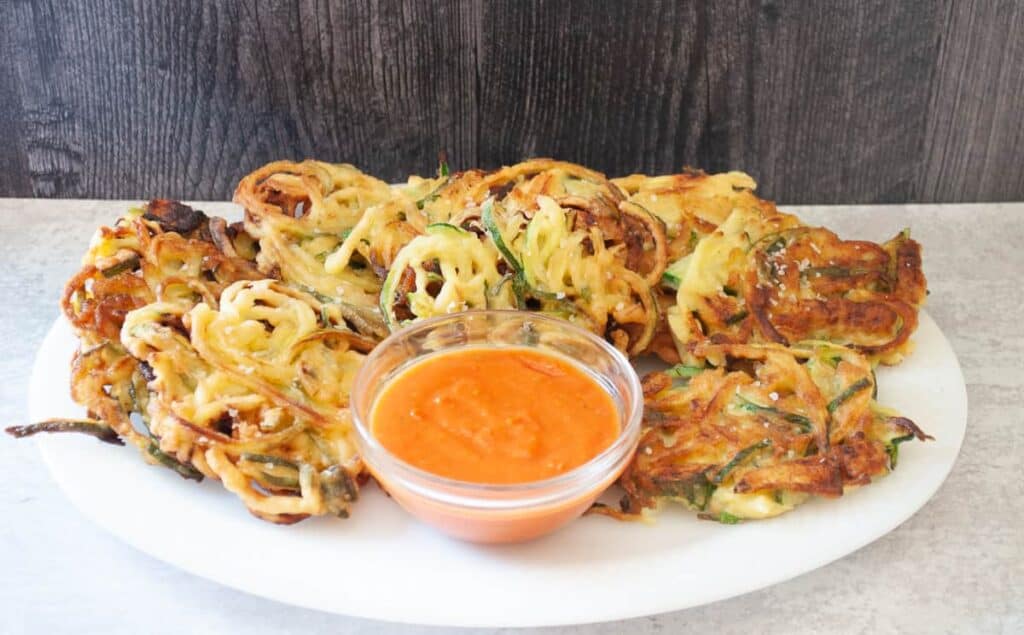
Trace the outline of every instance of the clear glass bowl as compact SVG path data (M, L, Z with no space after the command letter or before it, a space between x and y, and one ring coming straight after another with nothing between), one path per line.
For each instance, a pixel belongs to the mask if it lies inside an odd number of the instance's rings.
M513 542L531 539L550 532L581 515L618 477L634 454L638 440L644 400L637 375L625 356L602 339L566 321L537 314L518 311L468 311L425 320L393 333L374 349L362 366L353 385L351 402L357 443L364 463L383 488L409 513L453 536L475 542ZM590 461L563 474L543 480L517 484L490 485L449 479L417 468L394 456L375 439L370 430L370 412L381 389L395 376L425 357L466 347L528 347L566 359L591 376L614 398L620 418L620 433L613 443Z

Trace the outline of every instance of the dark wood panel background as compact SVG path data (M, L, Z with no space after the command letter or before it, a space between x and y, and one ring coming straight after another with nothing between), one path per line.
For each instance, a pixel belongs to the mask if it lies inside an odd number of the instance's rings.
M989 0L892 0L644 2L589 2L249 1L5 0L0 6L0 196L228 198L241 175L272 159L309 157L351 162L389 181L432 171L442 148L456 167L494 167L532 156L553 156L583 163L611 174L676 171L686 164L712 170L743 169L758 178L763 194L788 203L978 201L1024 199L1024 3Z

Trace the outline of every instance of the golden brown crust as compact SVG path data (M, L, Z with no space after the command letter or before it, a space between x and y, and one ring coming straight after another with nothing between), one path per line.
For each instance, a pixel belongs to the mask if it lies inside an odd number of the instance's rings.
M825 340L851 347L882 363L897 363L909 349L909 339L918 324L918 312L927 294L925 277L921 269L920 245L903 232L882 245L863 241L844 241L827 229L804 226L794 217L776 212L765 215L761 209L738 209L727 222L699 245L680 288L673 331L681 351L690 353L698 342L733 343L761 342L785 345L807 339Z

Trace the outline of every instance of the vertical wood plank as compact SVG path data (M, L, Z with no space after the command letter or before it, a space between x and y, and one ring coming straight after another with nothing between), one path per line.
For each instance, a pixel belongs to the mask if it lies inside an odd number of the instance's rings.
M929 108L926 141L918 177L922 186L915 199L923 202L1018 200L1024 198L1024 40L1024 5L1018 2L975 0L956 0L951 2L938 55Z
M787 203L880 203L910 200L915 194L916 166L923 148L929 81L943 16L938 5L930 3L904 3L875 0L856 2L833 0L822 2L755 2L709 3L711 38L708 43L711 91L710 126L715 148L729 148L708 161L717 170L731 166L749 170L760 183L763 193Z
M263 65L277 81L272 82L281 101L296 100L296 105L282 109L302 108L305 121L322 120L317 131L309 136L307 155L335 161L350 161L388 181L402 180L412 173L431 173L436 169L438 151L444 150L467 166L476 162L476 59L475 36L479 15L479 2L452 2L424 3L411 0L395 2L334 3L323 0L303 4L301 40L314 50L299 51L291 67L298 67L311 58L317 62L297 77L275 62ZM267 38L260 43L273 46Z
M6 8L7 15L0 9L0 25L0 139L4 140L0 148L0 196L32 196L32 179L29 172L28 159L23 130L26 115L22 110L23 97L20 90L17 76L18 68L16 61L24 54L18 48L14 30L25 21L26 7L16 7L12 5ZM15 14L14 9L20 10Z
M0 151L0 196L28 197L32 194L27 155L22 136L22 123L25 118L22 109L22 102L12 63L0 63L0 137L3 141ZM0 24L0 59L13 60L18 54L14 46L14 39L9 32L13 22L5 21Z
M706 117L706 89L704 61L704 14L698 3L648 2L643 4L570 2L489 2L484 5L480 58L480 117L479 154L481 166L489 168L534 156L550 156L578 162L608 173L676 170L688 163L695 164Z
M723 0L705 5L707 16L706 60L708 121L697 164L708 171L746 170L762 181L766 176L757 145L756 97L763 80L756 55L759 51L755 41L761 16L758 3L747 0ZM761 182L760 186L763 194L775 184ZM768 126L775 127L777 122L765 122Z
M20 101L20 122L3 126L21 131L31 193L43 196L67 196L227 198L244 173L271 159L316 157L336 161L352 161L385 179L403 178L411 171L432 172L440 148L476 162L474 30L478 5L452 1L435 4L369 0L341 5L325 1L217 3L137 0L130 6L116 0L63 2L58 10L43 0L6 5L2 9L5 39L15 51L10 93Z
M1024 93L1024 41L1015 35L1024 25L1024 9L1018 3L952 0L930 3L896 3L885 0L723 0L683 3L655 0L639 4L605 2L356 0L344 3L321 0L210 2L197 0L12 0L0 4L0 195L227 198L241 175L270 159L311 157L351 162L389 181L434 170L437 151L446 149L454 167L494 167L540 154L578 161L611 174L675 171L688 164L711 170L745 169L760 180L762 194L789 203L1024 199L1024 133L1019 109Z
M4 50L9 53L2 62L5 68L0 74L4 81L5 102L17 98L20 103L11 105L6 117L16 113L20 120L9 126L5 122L4 129L16 143L5 147L4 153L18 151L22 155L16 159L5 159L3 163L14 166L13 174L8 177L17 181L15 194L40 196L79 195L85 191L82 182L83 161L85 154L75 106L63 96L58 75L59 37L46 27L54 22L55 9L50 2L41 1L32 3L18 2L5 6L0 32L5 43Z

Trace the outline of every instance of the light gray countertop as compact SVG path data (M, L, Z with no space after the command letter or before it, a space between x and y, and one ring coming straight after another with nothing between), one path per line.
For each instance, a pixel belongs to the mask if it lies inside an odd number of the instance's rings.
M931 291L927 309L954 346L966 378L969 403L968 428L962 452L946 483L923 509L892 533L831 565L770 588L703 607L619 623L542 630L553 633L625 633L703 631L719 633L924 632L1024 632L1024 415L1024 301L1024 203L1005 204L792 208L808 220L826 224L845 236L882 240L908 225L925 249L925 268ZM436 633L444 629L399 626L383 622L346 618L266 601L192 576L126 546L97 527L72 508L50 478L33 441L0 441L0 633L325 633ZM35 351L58 313L57 303L64 281L74 272L96 226L113 221L128 205L122 202L0 199L0 343L0 424L25 422L28 378ZM224 203L199 205L206 211L222 213L232 207Z

